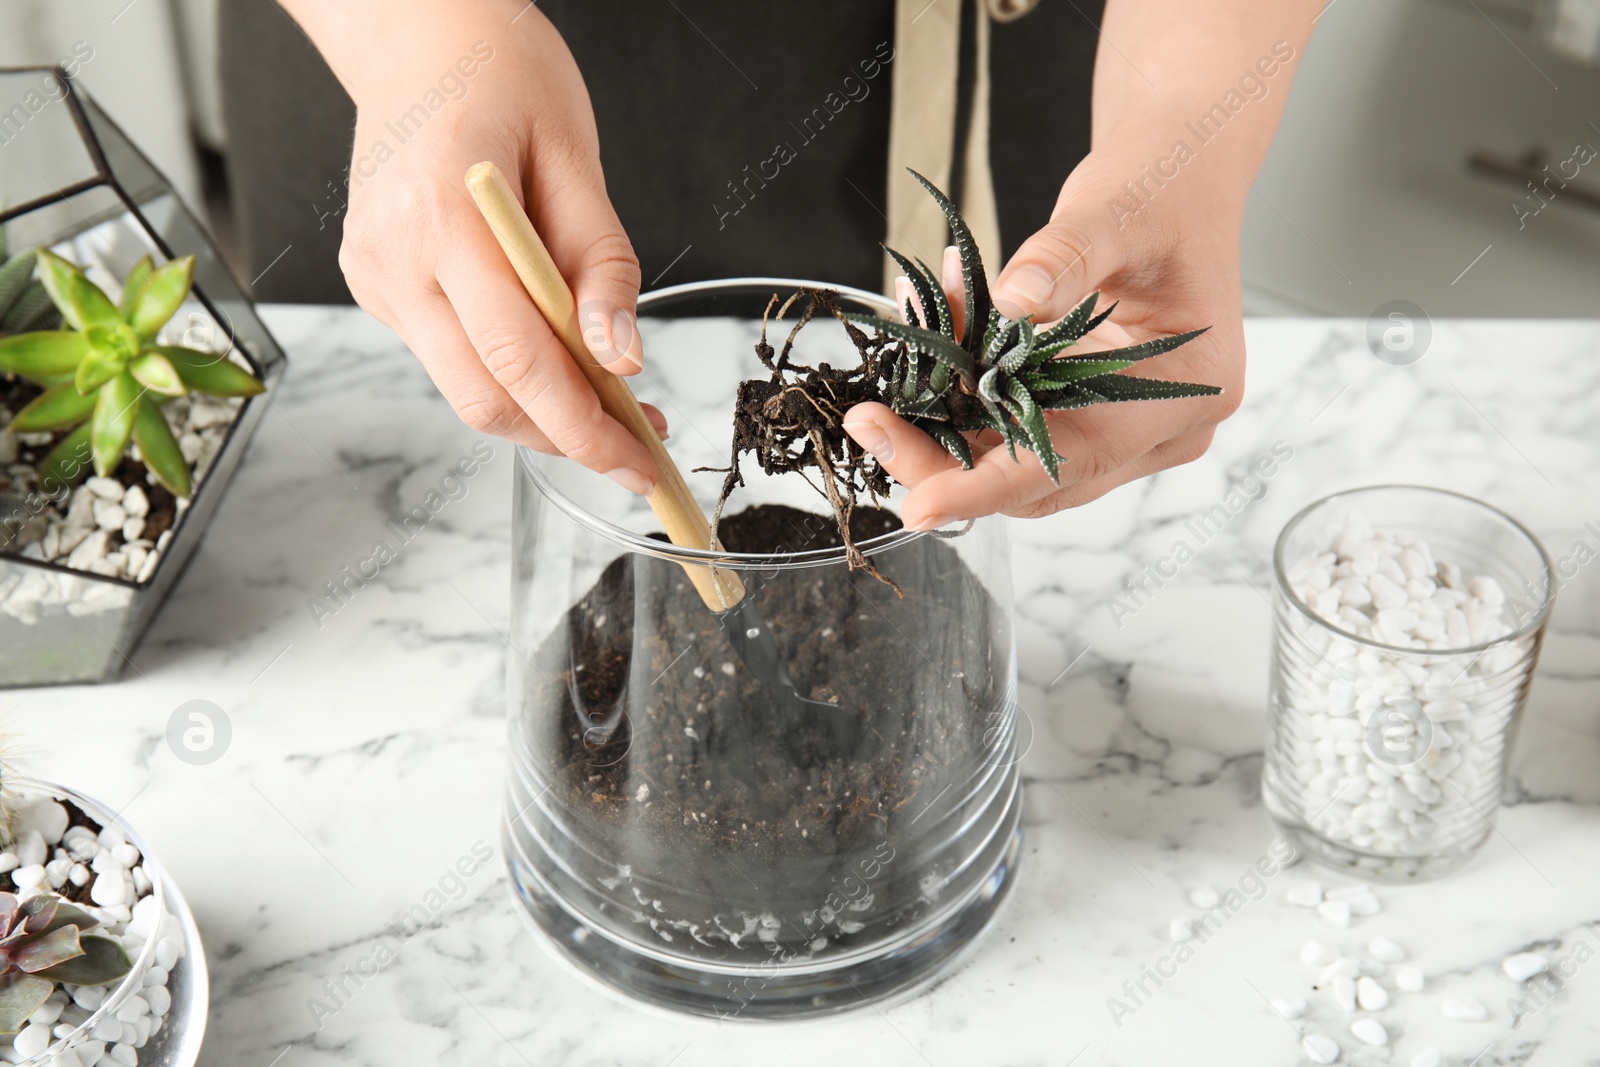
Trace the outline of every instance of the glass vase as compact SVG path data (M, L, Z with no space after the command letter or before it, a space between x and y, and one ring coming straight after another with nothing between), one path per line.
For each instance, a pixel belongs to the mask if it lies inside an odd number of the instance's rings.
M1005 521L992 518L931 534L899 529L895 494L867 515L859 546L886 581L848 563L824 496L798 473L767 478L750 460L720 527L723 552L683 550L651 535L659 529L645 501L568 461L521 450L515 478L509 783L505 816L512 887L534 930L582 973L645 1002L718 1018L794 1018L858 1007L930 980L984 930L1014 879L1020 809L1015 738L1016 671ZM723 475L690 468L727 466L737 383L766 374L754 351L769 300L816 283L758 279L689 285L648 294L638 306L647 370L632 381L641 400L659 407L671 423L671 450L710 515ZM696 595L688 570L713 565L737 572L757 603L800 696L841 709L851 728L797 714L750 672L725 626ZM798 336L795 359L847 367L858 358L839 324L821 315ZM844 292L845 305L891 314L892 304L868 293ZM779 344L796 316L772 324Z
M1492 834L1516 731L1525 707L1555 589L1550 562L1538 540L1516 521L1481 501L1447 491L1413 486L1380 486L1336 494L1313 504L1294 517L1281 533L1275 552L1275 619L1270 732L1263 782L1265 804L1280 828L1313 859L1363 878L1400 882L1436 878L1465 864ZM1357 613L1330 623L1335 602L1353 597L1311 575L1335 555L1322 551L1354 523L1415 541L1388 569L1441 608L1437 627L1404 607L1395 631L1387 621L1362 634ZM1455 601L1472 607L1474 622L1445 621Z

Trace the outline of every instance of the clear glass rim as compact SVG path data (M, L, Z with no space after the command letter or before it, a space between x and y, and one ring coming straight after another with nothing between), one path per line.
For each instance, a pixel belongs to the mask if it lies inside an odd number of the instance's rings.
M1556 591L1554 566L1541 541L1523 524L1502 510L1469 495L1441 488L1403 483L1387 483L1339 491L1316 500L1302 508L1286 523L1275 544L1273 558L1277 587L1287 601L1308 619L1352 642L1371 648L1411 656L1455 656L1478 653L1519 640L1542 629L1553 607ZM1519 533L1536 552L1545 575L1545 594L1542 602L1525 623L1515 631L1490 641L1444 649L1412 648L1388 644L1355 634L1319 615L1297 595L1288 579L1285 553L1289 539L1298 528L1316 512L1341 500L1378 492L1406 492L1453 499L1488 513Z
M116 811L100 801L60 784L36 779L17 773L5 773L5 790L19 797L43 795L58 800L68 800L106 827L115 827L140 851L141 863L152 883L152 894L162 915L167 914L163 873L157 860L150 856L143 839ZM129 973L107 990L107 994L99 1008L65 1037L52 1039L50 1047L33 1057L18 1062L17 1067L43 1067L64 1049L73 1049L82 1044L98 1023L116 1013L143 985L143 980L154 961L159 932L147 939Z
M596 516L555 486L540 468L534 452L525 446L516 446L520 466L545 498L583 527L631 551L681 563L740 570L793 570L847 563L843 546L786 553L735 553L719 550L686 548L648 537ZM894 304L884 296L852 287L809 280L775 277L746 277L690 282L641 294L637 314L645 318L653 307L683 298L741 288L772 288L776 293L814 287L831 289L886 314L893 314ZM857 547L868 556L881 553L930 535L938 537L958 536L971 526L970 522L951 531L914 531L903 528L859 543Z

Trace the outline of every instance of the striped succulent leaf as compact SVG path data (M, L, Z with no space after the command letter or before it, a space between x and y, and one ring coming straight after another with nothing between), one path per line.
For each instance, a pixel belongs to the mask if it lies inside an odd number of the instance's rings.
M1116 304L1097 312L1099 293L1092 293L1057 324L1042 330L1026 318L1007 319L994 308L986 274L972 234L952 202L925 177L911 171L943 210L960 256L965 302L965 329L960 337L938 274L923 261L886 249L911 283L916 302L906 302L903 324L852 311L842 313L850 320L873 328L900 345L885 360L886 394L893 410L925 431L969 469L974 459L964 432L990 430L998 433L1014 459L1018 443L1036 454L1053 482L1059 483L1060 458L1051 442L1045 413L1106 403L1217 395L1219 387L1164 381L1123 374L1134 363L1170 352L1206 332L1204 328L1112 350L1070 355L1063 354L1109 318Z

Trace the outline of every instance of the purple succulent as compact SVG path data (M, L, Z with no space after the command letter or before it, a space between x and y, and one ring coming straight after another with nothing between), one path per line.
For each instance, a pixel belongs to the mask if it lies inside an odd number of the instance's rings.
M131 970L132 963L120 943L111 937L86 933L99 924L96 918L57 895L45 893L22 899L11 893L0 892L0 1033L16 1033L53 992L57 984L104 985L122 978Z

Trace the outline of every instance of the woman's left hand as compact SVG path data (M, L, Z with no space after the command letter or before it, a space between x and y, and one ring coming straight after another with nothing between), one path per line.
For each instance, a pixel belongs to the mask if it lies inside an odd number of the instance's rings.
M1207 450L1217 425L1239 406L1245 367L1238 250L1242 198L1235 189L1219 195L1202 182L1171 180L1141 204L1130 198L1123 182L1140 177L1139 154L1095 152L1085 159L1066 183L1049 224L1019 248L992 287L1000 313L1014 318L1029 312L1040 326L1061 319L1087 295L1100 291L1102 308L1118 302L1114 316L1071 350L1072 354L1115 348L1209 326L1209 332L1174 351L1141 363L1126 373L1222 387L1218 396L1108 404L1046 414L1055 447L1063 461L1056 486L1034 454L1019 448L1015 462L991 430L973 436L974 467L967 471L934 439L880 404L859 404L846 415L844 427L898 481L910 488L901 515L909 527L926 529L994 513L1034 518L1088 502L1133 479L1196 459ZM958 262L952 248L945 255L943 285L955 303L962 289Z

